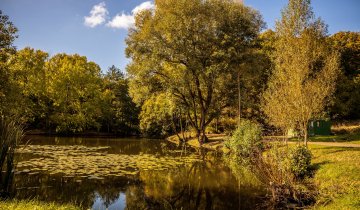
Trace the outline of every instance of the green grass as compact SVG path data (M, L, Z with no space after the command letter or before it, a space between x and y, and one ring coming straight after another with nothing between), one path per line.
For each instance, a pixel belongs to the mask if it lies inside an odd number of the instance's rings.
M7 201L0 201L0 209L3 210L80 210L80 207L78 207L71 205L67 204L63 205L52 203L44 203L39 201L33 200L17 201L19 200L11 200Z
M341 134L324 136L315 136L309 137L309 140L312 142L336 142L347 143L356 144L360 144L360 133L349 133L345 134ZM288 139L292 142L297 142L298 140L299 139L295 137Z
M320 194L319 195L316 209L360 209L360 148L350 148L328 147L311 145L310 147L313 154L313 162L317 169L314 179L314 181L318 188Z
M350 133L348 134L337 135L323 136L318 136L310 137L310 141L319 142L342 142L351 143L360 144L360 133Z

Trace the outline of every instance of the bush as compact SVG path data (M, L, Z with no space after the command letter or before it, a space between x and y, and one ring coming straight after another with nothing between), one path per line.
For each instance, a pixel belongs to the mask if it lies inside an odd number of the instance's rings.
M293 149L290 149L286 146L279 144L273 144L270 150L265 152L263 156L259 156L255 161L252 168L260 181L262 182L271 193L271 202L274 206L274 208L290 206L293 204L297 206L307 206L312 204L315 202L316 192L313 185L307 179L303 179L308 172L308 168L311 161L311 155L308 149L303 146L299 146Z
M262 147L261 139L262 133L262 129L260 125L256 123L254 123L248 120L242 120L240 125L234 132L231 138L225 142L225 146L230 149L231 153L236 156L241 158L246 161L246 160L250 160L256 156L261 151Z
M312 156L310 151L306 146L302 145L294 148L290 154L289 160L290 158L290 167L293 174L298 178L302 178L309 174L309 169L311 162Z

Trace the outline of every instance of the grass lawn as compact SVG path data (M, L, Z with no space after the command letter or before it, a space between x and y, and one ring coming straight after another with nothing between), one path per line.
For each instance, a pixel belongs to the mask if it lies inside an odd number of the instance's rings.
M344 142L349 143L360 144L360 133L350 133L348 134L337 135L325 136L318 136L310 137L310 141L317 142Z
M313 162L318 169L315 174L314 181L317 185L320 193L316 207L316 209L360 209L360 148L349 148L331 147L312 145L310 147L313 154Z
M11 200L7 201L0 201L0 209L3 210L80 210L80 207L78 207L71 205L61 205L53 203L45 203L33 200L23 201L14 200Z

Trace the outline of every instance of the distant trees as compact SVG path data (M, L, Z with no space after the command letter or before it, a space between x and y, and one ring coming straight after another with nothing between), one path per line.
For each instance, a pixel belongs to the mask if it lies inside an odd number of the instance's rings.
M128 80L125 77L124 73L119 69L114 66L111 66L103 77L103 89L101 97L102 121L102 127L105 131L119 134L124 135L129 135L138 132L138 128L139 122L138 118L139 114L139 110L136 105L131 98L129 94Z
M152 96L162 93L170 93L174 104L185 113L189 124L195 129L200 143L206 140L205 130L211 121L220 114L222 109L229 105L229 101L237 95L235 91L237 74L239 70L240 64L244 62L244 57L253 43L263 25L260 15L255 11L245 6L228 1L214 0L208 1L194 0L196 1L172 0L168 1L158 0L155 11L142 11L136 18L136 28L131 30L127 39L127 54L132 60L127 69L131 79L130 87L132 93L139 105L146 104L146 100L151 100Z
M336 83L335 101L334 105L331 108L331 115L333 119L340 120L347 120L360 119L360 32L339 32L327 38L335 49L339 51L340 55L340 61L341 73L338 80L337 85Z
M9 100L14 101L14 105L7 105L7 111L11 116L15 116L30 129L47 129L64 134L80 133L86 131L101 131L115 133L119 135L129 135L135 133L138 127L138 110L129 95L128 90L127 80L121 71L115 67L111 67L105 75L102 74L99 66L93 62L87 61L86 57L77 55L58 54L50 58L46 52L29 48L25 48L10 56L8 63L9 86L11 86L12 94L5 97Z
M274 70L269 82L267 91L264 94L263 109L271 124L281 128L285 131L290 128L299 128L304 139L305 145L307 142L307 131L309 120L317 117L323 112L325 107L328 106L329 98L335 89L335 82L338 74L339 64L339 58L337 53L332 51L326 40L326 26L320 19L316 19L312 11L310 4L310 0L290 0L287 6L282 13L282 19L276 25L276 35L275 50L273 53Z

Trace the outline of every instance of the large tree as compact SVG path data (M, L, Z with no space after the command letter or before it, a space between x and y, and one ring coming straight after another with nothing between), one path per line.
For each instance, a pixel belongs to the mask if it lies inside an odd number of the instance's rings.
M0 9L0 82L0 115L4 114L5 108L11 106L8 104L6 105L5 103L10 101L9 96L11 93L10 77L8 61L11 55L15 53L16 49L13 44L14 41L17 37L17 29L10 20L8 16L3 14Z
M264 94L264 111L272 125L282 128L285 131L290 128L299 128L304 139L305 145L307 142L307 130L309 121L321 115L327 105L329 98L334 91L335 87L335 81L338 75L339 63L338 53L332 51L326 42L327 28L325 24L319 19L314 17L310 4L310 0L289 0L288 4L282 12L282 19L276 23L276 36L275 49L273 53L274 70L268 85L268 89Z
M208 124L219 114L222 109L228 105L229 98L235 97L236 93L228 90L235 90L237 73L247 51L251 47L263 24L259 13L247 7L229 0L195 0L191 1L181 0L155 0L156 7L154 11L147 10L137 14L135 28L131 29L126 41L128 46L126 50L127 54L132 60L127 69L131 79L131 91L135 100L140 103L150 99L152 95L166 92L172 94L171 100L186 113L190 124L196 131L200 143L206 140L205 130Z
M50 114L50 124L55 127L57 132L64 133L73 133L86 131L88 129L100 129L99 117L101 116L101 107L99 106L100 102L101 86L100 67L93 62L89 62L86 57L75 54L76 55L57 54L50 59L47 64L48 78L47 92L51 102L52 111Z
M29 48L25 48L18 51L13 55L9 61L9 68L11 76L11 83L16 93L13 94L13 98L17 101L16 105L9 108L14 115L18 116L18 119L22 122L28 125L32 124L33 125L38 124L44 126L46 126L40 122L45 122L45 117L47 113L47 107L48 99L46 93L46 86L47 84L45 64L48 58L48 53L42 51Z

